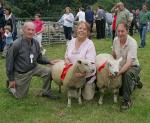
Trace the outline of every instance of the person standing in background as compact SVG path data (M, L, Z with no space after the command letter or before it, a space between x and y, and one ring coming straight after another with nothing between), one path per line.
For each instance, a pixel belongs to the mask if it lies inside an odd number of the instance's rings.
M139 17L139 28L140 38L141 40L139 48L144 48L146 44L146 34L147 32L148 22L150 19L150 12L147 11L147 8L146 4L143 4L142 9L140 12Z
M36 14L35 16L35 20L33 22L35 25L35 36L34 37L38 42L39 43L42 54L43 55L44 55L46 51L42 46L42 42L41 44L42 40L42 34L45 28L44 27L44 23L41 19L41 15L40 14Z
M116 35L116 26L117 16L117 12L115 12L114 15L112 25L112 43Z
M5 27L7 25L11 26L11 30L13 39L13 41L17 39L17 32L16 23L16 19L14 15L13 15L10 7L6 7L5 10L4 14L5 12L4 17L5 15Z
M84 21L85 21L85 13L83 8L81 7L80 6L79 11L76 16L75 19L76 20L77 18L79 22Z
M5 31L4 35L5 39L4 37L5 40L5 44L4 49L2 53L2 57L4 57L5 58L7 54L8 51L13 43L13 40L11 31L11 27L9 26L5 26L4 29L4 33Z
M4 3L0 2L0 52L2 52L4 47L3 35L4 31L3 32L4 26L4 11L3 4Z
M106 16L105 12L100 5L99 7L98 5L96 16L96 27L97 35L97 39L101 39L105 38L105 34L106 20Z
M132 20L130 20L130 12L125 8L124 3L120 2L118 3L113 7L111 11L113 12L111 13L115 13L116 10L117 12L117 16L116 29L118 25L123 22L129 25L130 25Z
M88 6L86 11L85 14L85 19L88 24L89 22L90 28L90 32L92 32L93 25L94 19L94 13L90 6Z
M65 10L65 12L61 18L58 22L62 24L64 28L64 31L65 37L67 41L67 42L71 40L72 38L72 30L74 22L74 16L71 12L71 11L70 7L66 7Z

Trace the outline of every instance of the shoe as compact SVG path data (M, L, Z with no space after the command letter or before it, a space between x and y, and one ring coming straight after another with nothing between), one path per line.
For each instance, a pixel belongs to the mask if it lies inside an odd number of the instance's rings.
M121 104L120 108L121 110L125 110L129 109L132 105L132 104L131 100L128 101L124 100Z
M144 48L144 46L139 46L139 48Z
M139 81L136 83L136 87L140 89L144 86L143 85L141 81Z
M10 87L9 86L9 80L6 80L6 88Z
M48 94L42 94L42 97L47 97L49 99L59 99L60 97L52 94L50 93Z

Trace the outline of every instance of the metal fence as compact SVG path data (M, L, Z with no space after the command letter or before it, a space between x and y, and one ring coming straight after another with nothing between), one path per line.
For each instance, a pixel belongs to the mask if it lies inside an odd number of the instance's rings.
M46 44L58 43L62 43L66 42L63 30L63 26L56 22L48 21L44 21L44 25L45 29L42 35L42 43L43 45ZM18 20L17 25L18 37L21 36L22 32L22 26L24 22L25 21Z

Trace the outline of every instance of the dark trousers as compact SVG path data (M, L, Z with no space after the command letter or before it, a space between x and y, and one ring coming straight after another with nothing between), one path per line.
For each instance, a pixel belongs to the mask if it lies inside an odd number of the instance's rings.
M129 30L129 33L132 37L133 35L133 28L136 27L134 28L138 30L138 26L136 20L132 20Z
M120 92L119 92L122 97L123 95L123 99L127 101L131 100L130 97L132 93L135 88L136 83L140 80L139 79L140 67L138 66L134 66L132 67L122 75L122 87L120 88Z
M5 42L1 36L0 39L0 52L2 52L4 48L5 44Z
M96 27L97 35L97 39L101 39L105 38L105 34L106 20L104 19L100 19L102 20L96 20Z
M64 31L65 37L67 40L71 40L72 38L72 27L68 27L64 26Z
M114 40L114 39L116 36L116 30L112 30L112 44Z
M90 22L86 22L90 25L90 32L93 32L92 28L93 30L93 21L88 21Z

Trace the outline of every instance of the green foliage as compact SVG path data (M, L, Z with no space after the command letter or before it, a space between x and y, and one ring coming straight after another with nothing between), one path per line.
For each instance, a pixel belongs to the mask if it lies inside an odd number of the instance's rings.
M5 5L8 5L12 7L13 11L17 17L32 17L36 14L34 13L41 13L43 17L51 17L49 16L56 18L53 20L58 20L58 18L62 15L63 11L62 11L66 6L70 6L72 9L74 14L75 13L79 10L77 9L82 6L82 7L86 8L88 5L93 6L94 10L96 10L96 6L99 5L101 5L105 10L110 11L113 6L118 2L121 1L125 3L125 5L128 9L132 9L141 8L141 7L143 3L147 3L148 7L150 4L150 0L10 0L6 0L5 3Z

